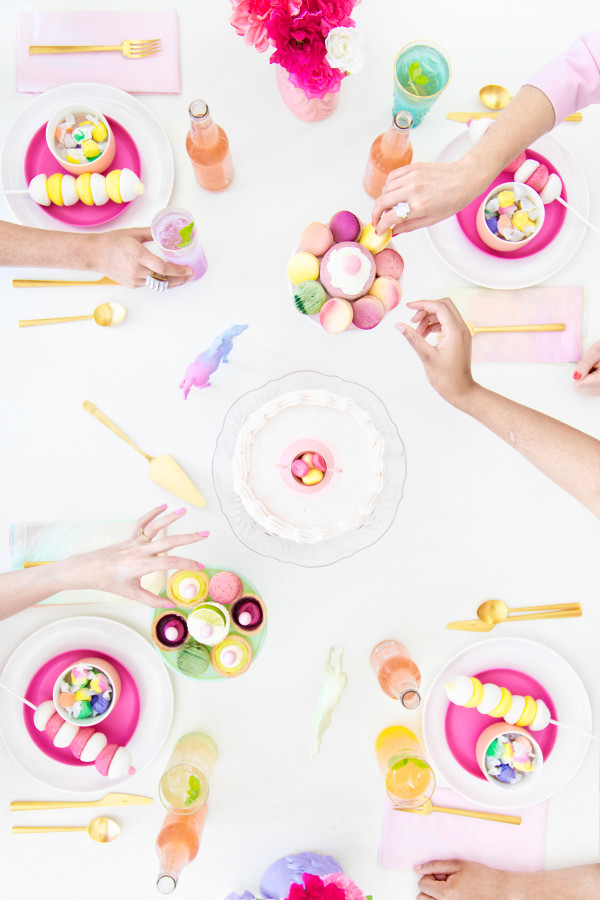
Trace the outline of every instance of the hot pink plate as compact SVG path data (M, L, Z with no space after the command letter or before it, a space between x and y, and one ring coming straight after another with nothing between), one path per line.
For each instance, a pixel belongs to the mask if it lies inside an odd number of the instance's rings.
M468 708L449 703L445 721L445 731L448 745L456 761L469 773L481 779L485 780L476 760L475 749L478 738L485 728L503 720L480 714L476 708ZM550 696L540 683L532 677L518 670L499 668L480 672L475 675L482 683L492 683L505 687L514 694L523 696L528 695L544 701L550 710L552 719L556 719L556 709ZM556 741L557 727L549 724L546 729L532 732L541 749L544 759L549 758Z
M103 732L109 741L124 746L130 741L137 727L140 711L140 701L137 687L127 668L117 660L106 654L90 648L64 652L55 656L39 668L31 680L25 693L26 698L37 705L46 700L51 699L55 681L67 667L79 659L91 656L100 656L114 665L121 679L121 693L115 708L99 726L97 730ZM88 766L94 763L83 763L74 757L68 748L56 749L44 732L38 732L33 723L34 711L23 704L23 712L26 728L34 744L45 754L52 759L67 765L76 766Z
M67 224L82 227L95 227L106 223L117 217L128 207L128 203L119 204L109 200L106 204L99 206L89 206L80 201L69 207L52 204L47 207L39 207L51 217ZM37 175L43 173L48 176L62 170L48 149L45 136L46 126L44 123L34 134L28 146L25 156L24 171L27 185ZM114 133L116 144L116 151L114 160L109 170L127 168L141 176L140 156L136 145L129 133L114 119L106 117Z
M463 232L473 245L485 253L508 261L533 255L546 247L551 243L562 228L566 215L566 208L556 201L545 206L545 217L543 225L538 234L522 248L504 254L485 245L478 234L476 227L476 214L482 202L490 190L497 185L514 180L514 174L502 171L490 185L488 189L455 216ZM549 173L560 174L547 158L528 148L526 158L531 158L547 166ZM563 183L563 189L561 195L565 201L569 200Z

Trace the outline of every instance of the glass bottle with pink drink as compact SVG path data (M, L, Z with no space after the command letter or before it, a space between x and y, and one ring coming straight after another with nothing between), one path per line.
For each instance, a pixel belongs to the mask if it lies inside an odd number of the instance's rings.
M165 894L172 893L177 886L180 875L184 867L194 860L198 852L208 807L204 805L191 814L184 816L170 812L166 816L156 842L156 851L159 858L159 874L157 880L157 888L160 893Z
M193 280L198 280L204 275L207 269L207 262L204 250L198 236L196 225L192 216L186 209L177 207L169 207L162 210L154 216L151 224L152 238L159 248L161 254L166 261L192 268L194 275Z
M419 691L421 680L419 669L409 655L404 645L394 640L386 640L377 644L371 654L371 663L382 689L387 695L400 701L405 708L414 709L420 704L421 698Z

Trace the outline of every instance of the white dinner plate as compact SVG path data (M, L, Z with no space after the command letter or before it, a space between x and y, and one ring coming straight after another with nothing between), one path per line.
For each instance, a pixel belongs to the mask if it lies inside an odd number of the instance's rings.
M456 273L476 284L493 289L516 289L532 286L552 276L569 262L583 241L587 226L577 217L567 209L563 227L551 243L541 250L529 256L515 259L494 256L476 247L463 232L455 215L426 229L430 241L436 253ZM573 153L553 136L546 135L531 145L531 149L548 158L559 172L564 184L569 204L585 217L589 217L589 192L584 173ZM465 129L463 133L448 144L437 158L437 162L448 163L459 159L473 146Z
M54 112L68 105L87 102L117 121L128 131L137 146L141 163L141 179L145 187L145 193L139 197L115 220L94 227L93 231L106 231L112 229L148 225L156 212L168 204L174 183L174 166L172 150L165 132L157 118L141 101L123 91L107 85L92 83L74 83L54 88L34 98L14 119L6 134L0 160L0 182L3 190L27 188L24 172L25 153L32 137L40 126L44 124ZM8 195L5 200L19 223L28 226L73 231L90 231L52 218L27 195Z
M489 807L506 809L526 807L545 800L565 787L581 766L589 748L590 738L584 734L580 734L552 725L547 728L557 728L556 742L550 756L544 762L541 774L529 786L513 794L469 773L456 761L449 748L445 731L446 712L450 703L443 686L453 676L462 674L470 676L482 671L495 668L512 668L526 673L535 679L548 691L555 705L557 720L589 734L592 729L592 715L590 702L585 686L571 665L555 651L535 641L516 638L492 638L480 642L461 651L445 664L434 680L427 695L423 712L423 730L429 758L436 773L455 790L470 801Z
M88 646L117 658L128 670L137 685L140 701L140 713L137 727L127 746L131 754L133 765L138 773L153 760L163 745L171 726L173 711L173 690L167 670L149 642L128 626L107 618L87 616L63 618L36 631L18 646L8 660L0 677L2 682L22 696L33 676L45 660L78 647ZM12 758L34 778L51 787L80 794L111 790L130 778L109 779L101 775L94 766L68 766L45 755L30 738L25 725L22 703L10 694L0 690L0 707L1 735Z

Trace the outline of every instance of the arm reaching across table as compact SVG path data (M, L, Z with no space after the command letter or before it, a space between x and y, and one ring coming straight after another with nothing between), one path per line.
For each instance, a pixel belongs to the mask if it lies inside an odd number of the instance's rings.
M193 560L171 555L161 556L157 554L168 553L177 547L205 539L209 532L198 532L165 537L153 542L158 533L184 514L184 508L160 517L167 507L163 504L142 516L135 525L129 538L119 543L86 553L78 554L61 561L0 574L0 619L10 616L60 591L90 588L117 594L153 607L173 608L176 604L141 588L140 581L142 576L159 570L180 569L202 569L203 565Z
M600 517L600 441L553 418L486 389L474 381L471 372L471 336L459 312L448 297L438 300L425 300L408 303L408 307L416 311L413 317L416 329L400 322L395 326L404 335L424 364L426 375L432 386L446 401L475 418L521 454L547 476ZM432 333L440 333L440 339L434 347L425 338Z

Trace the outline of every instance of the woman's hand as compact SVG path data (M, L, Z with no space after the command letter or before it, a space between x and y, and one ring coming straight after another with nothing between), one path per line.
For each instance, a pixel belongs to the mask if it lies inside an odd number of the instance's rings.
M380 235L390 226L395 235L431 225L448 217L459 211L487 188L489 182L485 173L477 178L467 158L451 163L416 163L394 170L388 177L380 197L376 200L372 213L372 223ZM411 214L405 219L400 219L394 211L394 206L401 201L408 202Z
M600 340L591 346L584 355L582 359L577 365L573 374L575 381L575 387L577 391L592 395L600 395Z
M403 334L423 362L428 380L434 389L449 403L460 407L462 401L476 385L471 374L471 336L458 310L449 298L437 300L426 300L411 302L406 305L416 311L411 320L417 324L415 330L404 323L397 323L395 327ZM441 337L434 347L425 340L430 333L440 333Z
M187 510L183 509L161 516L168 504L164 504L146 513L137 521L129 538L122 542L87 553L75 555L55 565L61 568L64 581L63 588L74 589L91 588L117 594L156 607L172 608L176 605L172 601L157 596L141 587L140 580L144 575L161 570L178 569L202 570L204 566L194 560L174 555L158 556L180 546L197 542L206 538L210 532L200 532L170 536L154 541L155 536L163 529L183 516ZM143 535L137 534L141 530Z
M188 267L166 262L149 251L143 244L152 241L151 228L131 228L108 232L86 235L86 251L85 268L101 272L120 284L133 288L144 286L148 275L154 273L168 277L169 287L174 287L190 281L194 272Z

